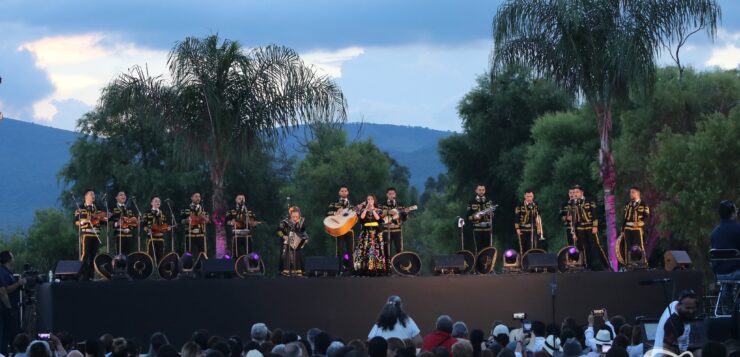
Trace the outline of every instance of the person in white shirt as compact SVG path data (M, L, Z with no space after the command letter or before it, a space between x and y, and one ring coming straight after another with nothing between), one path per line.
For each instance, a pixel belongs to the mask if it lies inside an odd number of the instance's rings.
M368 336L368 340L378 336L387 339L394 337L404 340L409 339L413 341L417 346L421 345L422 339L420 335L420 330L412 318L407 315L403 309L402 303L400 297L394 295L389 298L380 315L377 322L373 326Z
M596 348L590 352L585 356L590 357L601 357L605 355L608 350L611 346L614 336L611 330L607 328L601 328L596 334L594 341Z
M607 328L612 332L612 336L616 336L616 332L613 326L609 320L606 309L604 309L604 316L594 316L593 314L589 314L588 319L588 326L584 333L586 347L590 348L593 352L597 349L597 345L595 340L595 336L598 331L603 328Z
M679 296L678 300L671 302L662 314L656 329L655 338L653 349L659 352L661 350L669 350L677 354L679 354L686 351L689 343L688 338L690 334L690 323L695 317L697 310L698 301L696 293L692 291L684 291Z

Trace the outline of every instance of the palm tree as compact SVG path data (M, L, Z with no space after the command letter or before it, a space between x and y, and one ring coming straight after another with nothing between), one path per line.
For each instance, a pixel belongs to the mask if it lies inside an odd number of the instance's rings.
M304 63L296 52L288 48L274 45L245 50L239 43L213 35L205 38L189 37L175 44L169 55L168 63L171 80L169 85L163 77L153 77L139 69L121 75L107 87L101 100L101 107L113 108L107 112L120 118L121 113L145 113L161 125L163 132L172 137L180 159L189 165L196 164L208 172L212 190L212 218L216 227L216 257L222 257L226 251L224 216L227 205L224 195L226 171L232 165L241 165L248 170L249 153L263 145L271 146L281 136L298 126L343 123L346 119L346 101L341 91L335 83Z
M595 112L600 139L599 159L607 222L607 233L612 268L616 270L617 262L614 254L617 235L615 201L616 172L611 146L612 108L615 101L631 93L649 94L656 75L656 59L667 43L672 43L689 28L703 27L713 39L720 16L720 9L715 0L509 0L500 6L493 20L494 49L491 60L495 72L509 64L528 65L542 76L551 79L570 92L582 95Z

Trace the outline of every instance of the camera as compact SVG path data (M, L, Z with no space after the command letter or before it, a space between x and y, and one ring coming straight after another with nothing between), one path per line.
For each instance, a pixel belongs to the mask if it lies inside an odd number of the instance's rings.
M526 320L524 321L523 322L523 332L526 333L530 333L532 330L532 325L531 321L527 320Z
M518 313L514 313L512 318L513 320L517 320L522 321L526 319L526 313L524 312L516 312Z
M45 280L45 275L39 273L39 271L33 268L30 264L26 263L23 267L23 272L21 273L21 277L26 279L26 285L24 286L24 290L33 290L37 284L42 284Z
M596 309L592 310L592 315L596 317L597 316L604 317L606 313L606 309L604 308L600 309Z
M37 336L38 340L45 341L50 341L51 337L51 334L49 333L38 333Z

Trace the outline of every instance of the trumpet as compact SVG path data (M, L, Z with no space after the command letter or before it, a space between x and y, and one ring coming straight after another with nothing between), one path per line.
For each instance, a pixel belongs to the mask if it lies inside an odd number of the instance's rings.
M546 239L544 236L542 223L541 216L538 214L537 213L536 220L536 227L539 233L539 239L540 241L544 241Z

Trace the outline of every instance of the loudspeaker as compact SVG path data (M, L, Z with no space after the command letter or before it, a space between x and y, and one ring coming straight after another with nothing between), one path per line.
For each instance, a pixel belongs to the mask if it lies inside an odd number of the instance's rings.
M310 256L305 258L305 265L306 275L310 277L329 276L336 276L339 271L339 257L314 256Z
M435 275L446 274L459 274L465 271L466 267L465 256L458 254L451 255L445 255L433 256L432 259L433 271Z
M79 279L83 264L81 261L75 260L59 260L54 271L54 277L60 280L75 280Z
M672 271L676 269L679 269L683 270L691 268L691 260L688 255L686 251L678 250L672 250L664 252L664 266L666 271Z
M541 272L545 271L550 272L555 272L558 268L558 260L556 254L544 253L531 253L524 255L522 263L522 267L524 271L533 272Z
M232 260L213 258L215 259L207 259L202 261L201 271L203 278L233 278L236 274Z

